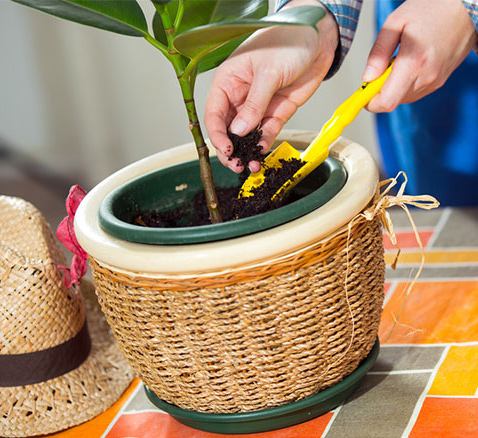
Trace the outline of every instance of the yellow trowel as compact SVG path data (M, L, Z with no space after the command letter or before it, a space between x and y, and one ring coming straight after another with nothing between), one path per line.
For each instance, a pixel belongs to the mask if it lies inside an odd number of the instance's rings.
M306 163L274 193L272 201L281 197L320 165L328 157L329 147L341 134L346 126L350 124L360 112L381 89L391 72L392 64L386 70L379 78L370 82L366 82L336 109L333 115L323 126L320 132L304 152L300 152L287 142L283 142L271 153L266 157L260 170L256 173L251 174L244 183L238 197L247 197L254 196L254 189L262 185L265 180L264 172L268 168L281 168L281 160L288 160L292 158L299 159Z

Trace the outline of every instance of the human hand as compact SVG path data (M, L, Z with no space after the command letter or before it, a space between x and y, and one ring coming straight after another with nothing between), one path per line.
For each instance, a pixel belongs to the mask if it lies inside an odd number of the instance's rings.
M237 49L218 69L215 75L207 101L205 113L205 124L212 143L222 164L236 172L241 172L247 164L253 173L260 169L259 162L241 163L237 158L229 159L233 152L233 146L227 135L228 127L231 133L243 136L260 125L262 132L261 144L264 153L269 149L278 133L286 122L295 112L299 106L303 105L319 86L332 64L338 41L338 30L334 19L329 12L318 24L319 34L310 28L299 26L285 26L275 27L256 32ZM293 0L285 8L312 4L319 5L316 0Z
M384 24L370 53L362 81L370 81L382 74L387 67L396 48L400 45L391 75L385 83L380 93L371 100L367 108L370 112L391 112L400 104L414 102L442 87L450 75L461 63L476 43L476 33L471 19L461 0L436 0L432 2L421 0L407 0L389 16Z

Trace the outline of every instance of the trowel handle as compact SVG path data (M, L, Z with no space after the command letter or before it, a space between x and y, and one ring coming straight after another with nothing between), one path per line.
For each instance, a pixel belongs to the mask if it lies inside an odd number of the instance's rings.
M390 64L383 74L376 79L370 82L364 82L359 89L355 92L338 107L331 119L340 118L338 125L340 125L342 129L353 121L360 111L362 109L371 101L373 97L379 93L382 87L392 71L392 64Z
M313 161L324 160L328 154L328 148L342 133L345 127L351 123L356 117L362 108L364 108L380 90L392 71L393 59L389 66L382 75L372 81L363 83L360 88L356 91L338 107L332 116L323 126L319 134L312 142L300 158L306 161Z

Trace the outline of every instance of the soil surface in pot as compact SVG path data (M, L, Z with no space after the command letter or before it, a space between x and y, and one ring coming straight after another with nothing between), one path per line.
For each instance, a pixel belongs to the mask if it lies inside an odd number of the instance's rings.
M261 137L261 130L256 130L244 137L240 137L233 134L229 134L234 146L233 157L239 158L246 168L241 175L241 183L238 187L216 188L220 209L224 222L252 216L272 210L288 204L296 200L292 195L282 199L271 201L272 197L285 181L292 177L301 166L305 163L299 159L281 160L281 168L266 168L265 173L265 182L253 190L254 196L243 198L237 198L243 181L250 175L246 165L250 161L258 161L262 162L265 157L261 152L262 148L258 143ZM132 223L139 226L151 227L172 228L182 226L197 226L211 224L206 203L204 191L198 191L191 202L196 215L188 222L184 224L184 217L188 217L191 207L184 205L168 211L162 211L156 210L141 212L134 216Z

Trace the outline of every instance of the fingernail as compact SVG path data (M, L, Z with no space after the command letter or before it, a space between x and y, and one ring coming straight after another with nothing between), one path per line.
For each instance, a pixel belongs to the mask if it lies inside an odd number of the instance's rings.
M235 118L237 119L234 119L230 126L230 131L234 134L241 136L243 136L248 133L247 132L248 126L246 122L241 119Z
M256 161L251 161L248 166L251 173L255 173L259 171L261 167L260 163Z
M365 82L369 82L376 78L377 76L377 70L372 66L367 66L363 74L362 79Z

